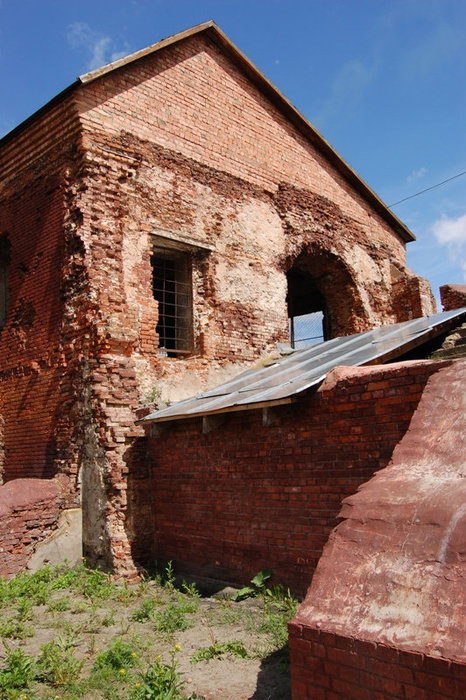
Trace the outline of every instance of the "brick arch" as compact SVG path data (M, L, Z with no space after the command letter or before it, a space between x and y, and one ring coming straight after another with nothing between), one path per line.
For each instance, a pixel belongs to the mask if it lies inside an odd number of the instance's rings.
M369 327L369 322L354 275L349 267L339 256L320 246L313 244L308 244L302 248L298 255L288 258L285 264L285 268L289 282L294 278L300 278L303 284L308 283L309 294L313 296L315 307L320 305L324 315L324 329L325 339L356 333L365 330Z

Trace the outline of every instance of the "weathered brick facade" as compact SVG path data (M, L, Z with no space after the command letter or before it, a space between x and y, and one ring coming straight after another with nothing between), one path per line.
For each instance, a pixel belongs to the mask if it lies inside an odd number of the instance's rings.
M441 302L444 310L446 311L466 306L466 285L443 285L440 289Z
M153 513L145 528L138 517L134 534L139 559L173 560L180 570L240 583L264 568L272 568L275 582L282 582L300 595L306 591L330 531L335 526L342 499L352 494L378 470L387 464L396 445L405 433L429 376L447 363L422 361L367 368L338 368L332 371L319 390L303 397L293 405L272 407L264 417L261 409L222 415L210 431L203 432L203 418L184 420L160 426L161 432L149 440L150 470L146 482L139 481L142 504L151 492ZM144 550L152 541L152 549Z
M128 534L128 481L143 478L136 474L139 429L133 421L136 407L150 400L172 402L226 379L288 337L287 271L295 265L311 276L325 303L330 335L346 334L432 312L433 302L428 285L405 267L405 244L412 235L217 28L208 24L105 70L84 76L0 142L0 235L8 244L8 313L0 341L1 412L5 421L5 481L21 477L50 477L60 472L70 475L83 495L85 551L91 560L130 575L134 571ZM190 354L174 356L160 354L156 326L161 312L153 293L151 259L155 246L182 253L189 268L192 303Z
M38 545L57 530L60 514L62 510L71 505L69 495L69 487L66 477L59 476L53 479L15 479L0 487L0 576L5 577L15 575L27 567Z

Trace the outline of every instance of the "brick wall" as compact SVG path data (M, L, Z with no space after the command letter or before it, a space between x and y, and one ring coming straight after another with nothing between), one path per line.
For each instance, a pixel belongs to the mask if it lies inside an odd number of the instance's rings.
M466 306L466 285L444 285L440 287L440 294L443 310L446 311L457 309Z
M113 135L125 130L208 165L221 172L227 172L268 191L275 191L279 183L286 182L294 186L315 191L337 204L358 222L372 238L396 248L400 260L404 255L403 245L390 228L329 163L312 143L298 131L275 105L254 85L246 74L206 35L197 35L109 74L81 88L77 100L85 129L90 132L102 130Z
M0 211L0 232L8 238L10 243L9 300L7 322L1 333L0 350L0 389L1 411L4 417L5 463L4 479L8 480L25 475L32 477L53 476L54 436L61 391L62 363L60 353L60 330L63 312L61 271L63 254L63 196L61 190L60 164L57 156L55 173L51 173L45 163L37 167L39 176L31 177L31 172L16 178L3 190Z
M275 407L268 412L268 425L262 425L262 411L241 412L213 418L212 431L203 434L201 419L173 422L157 436L149 439L151 474L145 490L152 489L154 528L151 553L146 551L146 558L174 560L179 568L219 579L242 582L264 567L273 568L276 578L301 594L305 592L330 531L335 526L342 499L352 493L376 471L387 464L395 447L405 432L428 377L442 364L424 361L371 368L336 368L319 390L300 399L295 405Z
M419 291L404 263L404 244L395 231L361 198L211 40L199 36L82 86L74 86L0 144L0 233L11 241L10 310L0 341L0 400L5 422L5 480L24 476L49 477L60 471L72 475L83 487L86 553L94 563L132 570L128 539L137 528L128 503L128 479L137 465L131 462L134 444L143 431L134 425L134 409L155 396L159 403L176 400L223 382L288 338L286 271L303 254L327 292L334 335L360 331L406 314L396 299L406 297L417 312L430 310L428 302L419 305ZM154 234L191 241L194 351L190 357L160 357L157 347L157 305L152 292L150 259Z
M56 530L60 513L69 501L69 484L61 477L52 480L34 479L17 479L0 486L0 577L10 577L25 569L37 545Z
M320 631L290 622L289 629L290 663L293 700L408 700L458 700L463 697L466 684L466 664L419 653L403 651L392 647Z
M362 331L384 321L397 321L429 313L435 308L429 286L405 268L405 245L395 232L280 111L206 35L195 36L86 84L75 93L83 127L90 144L104 135L108 143L101 146L105 159L114 154L122 171L118 181L126 195L126 203L134 202L132 214L141 214L140 230L186 232L195 239L212 236L221 258L229 265L232 257L240 277L255 272L260 285L261 271L276 279L269 289L282 287L276 269L288 265L309 245L314 246L313 254L326 250L342 262L346 273L356 291L355 297L343 287L340 297L352 299L350 314L346 308L347 328L334 327L334 335ZM209 196L228 178L230 187L223 187L224 207ZM262 246L259 266L256 253L249 262L250 250L270 237L270 246ZM242 302L250 324L256 322L240 291L233 302ZM274 202L259 212L251 197ZM145 198L136 204L133 189L142 187ZM159 163L174 173L157 173ZM117 209L124 204L115 192L114 199ZM201 194L198 182L210 185ZM126 150L121 147L121 136L126 136ZM221 250L222 244L230 246L230 251ZM278 303L267 308L279 311ZM256 267L248 270L246 260ZM246 232L246 246L241 242ZM216 315L223 311L217 305Z

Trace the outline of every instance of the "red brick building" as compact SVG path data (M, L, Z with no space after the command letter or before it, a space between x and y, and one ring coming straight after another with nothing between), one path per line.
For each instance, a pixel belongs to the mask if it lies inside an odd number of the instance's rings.
M289 318L320 310L325 338L348 334L430 313L434 305L428 284L405 268L405 246L413 236L326 142L211 21L82 77L0 141L1 410L4 420L4 482L21 477L47 478L66 473L81 496L84 509L84 543L87 556L122 571L132 571L127 504L127 476L136 457L134 443L142 431L134 423L135 408L151 400L161 404L191 395L225 379L289 339Z
M432 647L430 639L400 639L399 619L387 619L387 633L365 627L368 618L354 616L352 597L371 595L365 581L378 578L379 592L390 579L393 551L409 543L400 589L414 591L417 577L433 574L423 558L412 559L433 519L427 507L412 542L407 531L417 488L402 464L399 470L415 495L398 522L389 507L394 470L388 466L384 525L371 515L374 470L384 470L412 420L423 426L432 400L443 406L443 379L461 382L465 367L448 362L406 362L387 368L334 369L316 392L304 394L301 401L269 411L240 411L212 424L192 418L146 436L135 416L140 405L160 407L225 382L259 359L266 365L278 344L297 340L300 317L318 312L325 340L429 314L435 309L428 284L405 268L405 245L414 237L315 130L211 21L82 77L0 141L0 392L3 444L0 454L0 572L8 575L27 565L44 536L53 536L61 514L82 503L84 551L89 561L131 576L138 559L162 555L203 574L240 581L273 561L277 578L304 593L339 513L341 500L368 482L365 493L346 501L341 527L333 531L304 605L291 627L292 671L295 698L460 698L465 666L459 640L464 631L463 607L448 618L447 600L436 619L434 610L421 630L434 639L437 620L445 622L444 646ZM465 570L457 526L465 512L457 501L461 459L446 480L424 473L445 487L443 515L431 543L437 545L437 563L448 568L449 588L457 596ZM463 287L445 289L446 308L455 309L466 299ZM394 544L377 571L371 565L382 536ZM464 440L455 420L448 429L454 448ZM374 607L392 615L383 593L370 599ZM351 514L351 506L370 513L361 529ZM449 399L454 415L463 400L457 384ZM459 332L445 351L455 358L464 336ZM434 455L442 430L433 434L424 452ZM348 577L331 573L349 571L355 558L361 566ZM353 545L359 536L366 544L360 551Z

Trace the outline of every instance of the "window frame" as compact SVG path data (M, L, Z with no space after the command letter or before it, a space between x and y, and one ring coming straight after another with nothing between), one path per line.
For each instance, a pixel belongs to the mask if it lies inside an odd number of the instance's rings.
M151 235L151 256L150 254L152 277L152 294L159 306L160 315L160 303L155 294L155 280L154 259L158 258L173 261L177 265L181 264L185 269L177 272L186 279L179 283L186 286L185 292L189 298L188 303L179 305L185 310L185 318L189 327L187 337L186 347L181 346L170 348L160 345L160 335L158 339L158 349L160 355L170 357L186 357L195 353L196 343L194 328L194 303L193 270L196 259L204 257L215 249L212 245L201 243L182 235L173 232L159 231ZM159 328L160 318L155 328Z
M192 257L188 252L154 246L152 250L151 260L152 272L152 293L158 304L159 315L156 330L158 337L158 346L160 354L170 356L187 355L192 354L194 345L193 322L192 275ZM159 270L161 272L159 276L155 273Z

